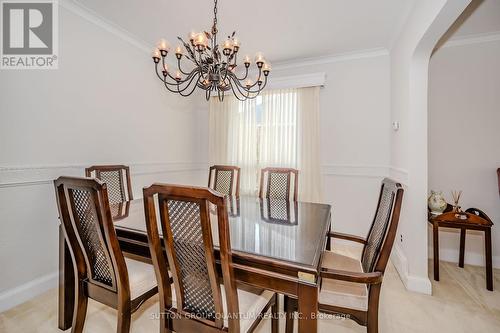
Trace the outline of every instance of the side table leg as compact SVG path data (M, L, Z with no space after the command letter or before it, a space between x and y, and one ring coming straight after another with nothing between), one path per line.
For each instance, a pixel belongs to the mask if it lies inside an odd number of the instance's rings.
M465 246L466 230L465 228L461 228L460 235L460 243L459 262L459 267L463 268L464 266L464 262Z
M433 248L434 256L433 254L434 260L434 280L439 282L439 231L437 223L433 223Z
M485 234L485 246L486 268L486 280L487 290L492 291L493 291L493 283L492 262L492 251L491 232L491 228L487 228L484 230Z

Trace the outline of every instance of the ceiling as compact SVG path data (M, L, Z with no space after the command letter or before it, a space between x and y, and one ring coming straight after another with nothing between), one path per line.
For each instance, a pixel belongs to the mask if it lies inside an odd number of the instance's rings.
M236 30L242 45L239 52L252 55L261 50L270 62L275 62L333 54L338 54L383 47L389 49L415 0L308 0L219 0L218 8L219 35L221 39ZM177 44L177 36L185 37L191 30L210 30L213 18L213 1L209 0L84 0L77 1L106 19L126 30L139 39L153 47L158 39L164 37L173 44Z

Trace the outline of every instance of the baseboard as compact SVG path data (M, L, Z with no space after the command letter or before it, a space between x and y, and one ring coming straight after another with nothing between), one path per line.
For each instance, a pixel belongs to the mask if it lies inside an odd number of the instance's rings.
M464 263L468 265L478 266L485 267L485 258L484 253L468 252L466 249L465 254ZM439 260L447 262L458 263L459 257L459 249L446 249L440 248L439 253ZM492 262L493 268L500 268L500 256L492 256ZM429 259L433 259L433 249L431 245L428 251L429 255Z
M404 285L407 290L425 294L430 295L432 294L432 285L428 277L424 277L409 275L409 272L407 259L398 243L397 242L394 246L391 256L391 261L395 267Z
M10 309L35 297L41 294L50 289L57 287L58 279L58 272L54 272L38 278L16 287L5 291L0 294L0 313Z

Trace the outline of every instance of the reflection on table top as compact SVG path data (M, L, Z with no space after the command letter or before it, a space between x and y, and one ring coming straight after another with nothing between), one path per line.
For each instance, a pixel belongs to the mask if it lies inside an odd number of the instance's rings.
M230 225L231 246L234 253L241 252L275 259L288 261L298 265L310 267L317 265L328 228L329 229L331 205L289 201L278 199L260 199L256 197L242 196L228 198L228 210ZM116 228L142 233L146 233L143 202L141 198L125 203L119 207L115 205L111 209L113 213ZM217 220L215 209L211 209L212 228L214 243L218 244Z

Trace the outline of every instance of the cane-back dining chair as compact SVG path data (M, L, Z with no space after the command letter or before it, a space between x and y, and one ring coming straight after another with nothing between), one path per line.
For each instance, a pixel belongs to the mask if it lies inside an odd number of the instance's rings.
M500 194L500 168L498 168L497 171L498 184L499 192L499 196Z
M165 184L154 184L143 190L148 240L159 287L160 313L164 314L160 319L160 332L250 332L254 330L265 312L270 308L276 313L276 296L271 290L254 293L238 288L234 277L228 218L225 196L208 188L177 186ZM159 232L157 210L165 245L163 250ZM277 319L273 315L272 324L273 332L277 332ZM170 288L168 268L173 279L174 288ZM211 206L214 206L214 213L210 214ZM220 266L215 260L220 259Z
M75 308L72 324L72 332L79 333L83 331L86 314L88 297L118 310L117 332L122 333L129 332L130 328L131 313L137 310L144 301L156 294L158 290L153 265L124 257L116 235L108 202L107 185L99 180L86 178L61 177L54 181L59 212L62 227L71 255L75 270Z
M239 197L240 177L240 168L236 166L222 165L212 165L209 170L209 176L208 187L225 195Z
M259 194L259 198L269 198L289 200L297 201L298 191L298 170L290 168L274 168L268 167L261 170Z
M133 196L130 177L130 170L128 166L122 165L95 165L85 169L85 173L86 177L94 177L102 181L107 184L109 201L112 204L133 200Z
M319 296L319 312L337 315L347 315L361 325L367 327L367 333L378 333L378 319L379 297L383 277L396 235L403 195L403 188L400 184L386 178L382 182L378 203L374 219L366 239L361 237L334 232L330 232L327 236L360 243L364 245L360 259L349 257L327 249L322 256L322 265L320 273L321 281ZM296 311L296 301L285 296L286 328L286 333L293 332L293 311Z

